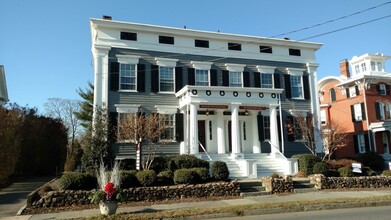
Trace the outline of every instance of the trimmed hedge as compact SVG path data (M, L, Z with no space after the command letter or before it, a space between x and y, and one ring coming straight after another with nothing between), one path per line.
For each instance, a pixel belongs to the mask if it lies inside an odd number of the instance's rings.
M157 175L157 181L159 185L171 185L175 182L173 182L174 173L172 171L166 170L161 172Z
M378 170L376 171L383 170L384 166L384 158L380 155L374 152L366 152L366 153L358 155L358 161L359 161L365 166L369 167L373 170Z
M314 165L318 162L321 162L321 159L315 155L309 154L296 154L298 155L293 155L292 158L294 158L298 159L299 167L299 171L303 172L303 174L307 176L313 174L313 169Z
M195 171L197 175L197 183L200 183L207 182L210 178L209 170L205 168L199 167L201 168L190 168Z
M325 175L327 174L329 170L329 165L328 167L327 163L323 162L318 162L314 165L313 170L313 174L321 174Z
M67 172L63 174L59 180L59 188L65 190L89 190L97 188L97 180L95 176L90 173L69 172Z
M156 176L156 172L153 170L145 170L137 172L136 176L139 182L142 186L152 186L155 182L157 178Z
M126 189L128 188L140 186L140 184L138 180L136 175L138 171L136 170L126 170L128 171L123 170L122 172L121 170L121 188Z
M225 162L221 161L216 161L212 164L211 169L212 175L216 180L220 180L225 181L228 179L229 175L229 171L227 166Z
M168 168L172 171L179 169L187 168L187 169L191 168L202 167L208 169L209 169L209 162L207 161L202 160L198 158L193 155L178 155L176 156L171 158L168 163Z
M352 173L352 168L346 167L341 167L343 168L339 168L338 171L340 175L340 177L353 177L354 175L353 171Z
M174 183L177 184L192 184L196 183L197 179L197 175L198 176L195 170L191 169L187 169L185 168L183 169L179 169L174 172Z

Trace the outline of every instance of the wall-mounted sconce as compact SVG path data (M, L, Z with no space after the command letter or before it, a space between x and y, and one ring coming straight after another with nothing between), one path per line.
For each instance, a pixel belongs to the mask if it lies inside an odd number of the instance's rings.
M246 109L244 113L245 116L248 116L249 114L248 110Z
M209 116L209 110L207 109L205 113L206 116Z

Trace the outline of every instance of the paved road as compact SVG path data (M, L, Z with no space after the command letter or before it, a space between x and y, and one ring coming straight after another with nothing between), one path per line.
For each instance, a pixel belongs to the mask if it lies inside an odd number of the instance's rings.
M52 177L37 177L33 178L30 178L18 180L6 188L0 190L0 218L10 216L15 216L21 207L23 207L26 203L26 196L31 192L35 190L44 184L52 179Z
M324 210L318 211L298 212L277 214L259 215L239 217L225 218L219 218L214 220L240 220L244 219L249 220L257 220L261 219L274 220L290 220L294 219L307 220L314 220L312 219L321 220L338 220L343 219L366 220L372 219L375 220L390 220L390 212L391 206L381 206L379 207L368 207L352 208L342 209Z

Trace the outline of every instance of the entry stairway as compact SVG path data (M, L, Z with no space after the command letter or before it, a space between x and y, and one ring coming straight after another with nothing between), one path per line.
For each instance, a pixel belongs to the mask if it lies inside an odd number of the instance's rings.
M239 156L233 156L230 154L212 154L206 155L205 153L201 153L201 159L209 161L212 160L211 163L214 161L222 161L226 163L230 173L229 178L234 179L253 178L257 178L265 176L269 176L275 173L281 175L293 175L288 171L289 169L285 166L289 166L288 159L284 158L277 158L271 154L267 153L253 154L242 154Z

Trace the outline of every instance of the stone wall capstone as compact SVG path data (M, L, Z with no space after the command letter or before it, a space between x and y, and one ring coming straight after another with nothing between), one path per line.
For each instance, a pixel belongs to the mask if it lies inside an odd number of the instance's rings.
M279 178L268 176L270 177L265 177L261 178L262 185L264 186L266 191L273 193L271 194L286 193L292 193L294 188L293 185L293 181L291 176L281 177L277 177Z
M316 189L336 189L359 188L365 188L369 189L378 188L391 187L391 177L377 176L373 176L351 177L327 177L321 174L315 174L309 176L310 182L315 185Z

